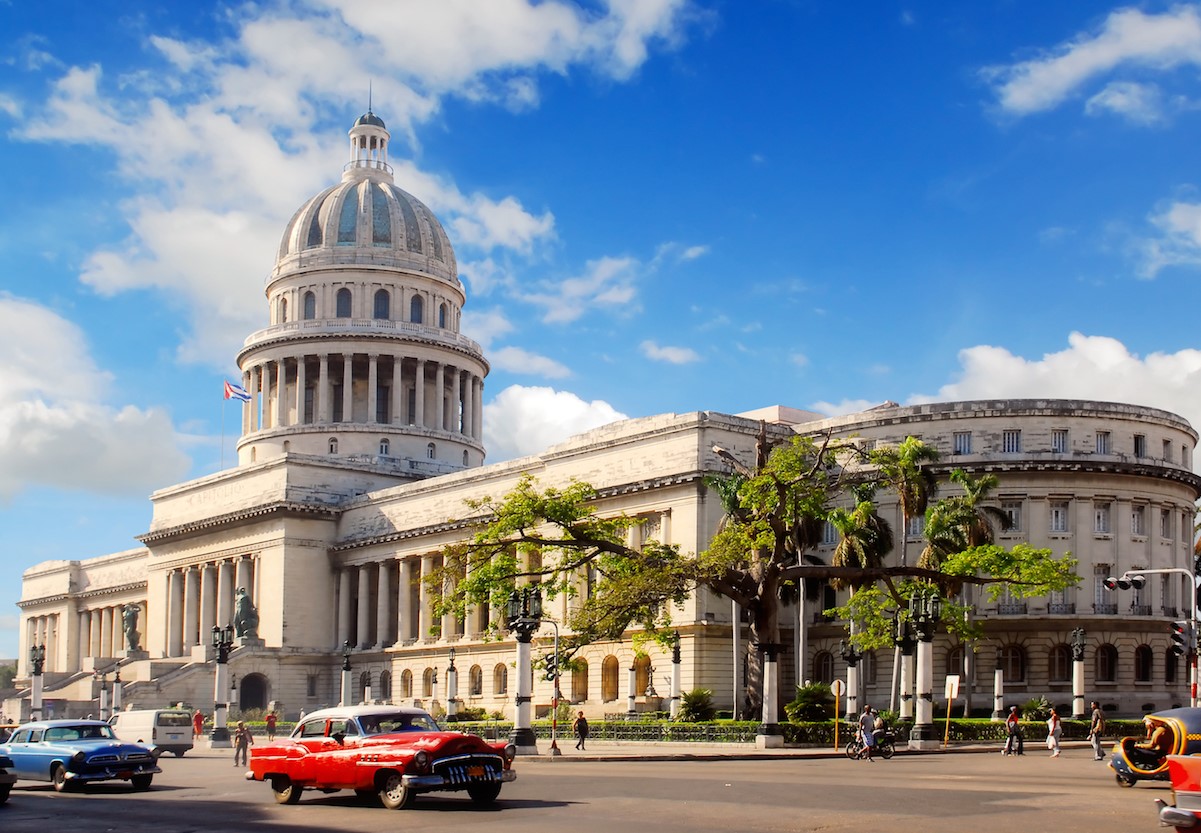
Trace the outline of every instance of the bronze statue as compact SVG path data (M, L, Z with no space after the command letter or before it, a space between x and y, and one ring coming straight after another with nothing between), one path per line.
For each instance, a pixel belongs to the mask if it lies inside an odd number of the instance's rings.
M234 621L235 635L240 638L257 638L258 634L259 615L245 587L241 587L236 590L235 601Z
M135 603L122 606L122 621L125 640L130 651L138 651L140 647L140 635L138 631L138 621L141 607Z

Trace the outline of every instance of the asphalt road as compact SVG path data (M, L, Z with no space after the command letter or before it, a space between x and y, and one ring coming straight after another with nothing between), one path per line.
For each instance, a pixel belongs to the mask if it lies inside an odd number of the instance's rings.
M165 758L151 791L134 794L126 784L97 785L81 793L55 794L50 786L21 781L6 805L0 806L0 832L15 833L142 831L185 833L192 831L374 831L419 827L423 832L606 833L707 833L711 831L877 831L1032 833L1040 831L1103 833L1158 829L1153 799L1171 796L1167 784L1143 784L1130 789L1117 787L1110 771L1084 750L1072 750L1057 760L1030 753L1020 759L985 753L899 756L890 761L858 762L845 759L804 759L693 761L598 761L542 758L517 760L518 780L505 786L495 807L476 808L463 793L423 795L409 811L390 811L347 792L328 794L306 792L298 806L276 806L268 785L245 781L227 754L203 750L181 759Z

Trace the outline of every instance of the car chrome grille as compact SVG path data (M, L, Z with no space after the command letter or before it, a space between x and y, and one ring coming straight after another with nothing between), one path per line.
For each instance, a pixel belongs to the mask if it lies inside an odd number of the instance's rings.
M105 766L119 763L123 761L129 763L148 763L153 760L153 756L148 753L140 752L129 752L119 755L115 753L105 753L91 756L87 760L88 764L99 766Z
M96 765L103 765L117 763L120 759L118 755L114 754L101 754L88 758L88 763Z
M434 762L433 769L435 773L442 776L448 784L457 785L476 783L488 783L500 780L503 767L500 757L489 755L466 755L441 759Z

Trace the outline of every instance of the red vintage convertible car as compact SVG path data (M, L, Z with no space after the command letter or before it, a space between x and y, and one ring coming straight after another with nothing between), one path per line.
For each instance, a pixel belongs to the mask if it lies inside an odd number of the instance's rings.
M442 731L434 719L422 709L388 706L357 706L319 710L304 717L286 740L251 748L247 779L269 782L279 804L295 804L305 788L328 792L351 788L361 795L375 794L389 809L403 809L411 805L417 793L437 791L466 791L472 800L483 805L497 800L502 784L517 778L511 766L516 750L510 743L489 743L474 735Z
M1159 812L1160 826L1182 829L1201 827L1201 756L1168 755L1165 762L1172 784L1175 805L1169 805L1159 798L1155 802Z

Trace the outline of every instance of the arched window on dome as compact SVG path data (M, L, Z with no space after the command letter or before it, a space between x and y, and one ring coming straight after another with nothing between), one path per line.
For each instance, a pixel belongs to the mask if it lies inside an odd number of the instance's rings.
M338 454L338 442L337 438L331 437L328 443L328 449L330 454Z
M462 453L462 463L465 467L469 465L469 458L468 451L464 450Z
M432 442L427 445L427 458L432 460L436 458L436 445Z
M316 300L315 293L308 291L304 294L303 301L303 316L304 320L314 320L316 316Z
M416 295L411 299L410 308L410 323L423 323L423 301L421 297Z
M288 307L287 298L281 298L279 306L279 323L286 323L288 319L287 315Z
M439 306L438 326L444 329L447 325L447 307L444 303Z
M373 317L378 320L386 320L390 319L390 295L387 290L379 289L374 296L374 306Z
M343 287L336 292L336 318L348 318L352 317L352 297L350 289Z

